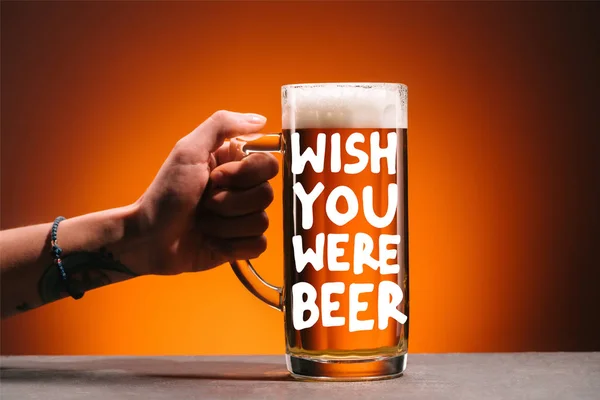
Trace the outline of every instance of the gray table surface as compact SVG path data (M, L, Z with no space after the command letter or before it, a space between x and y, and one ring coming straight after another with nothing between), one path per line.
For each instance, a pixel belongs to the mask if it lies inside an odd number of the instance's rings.
M395 379L369 382L302 382L291 379L286 370L283 356L195 357L57 357L40 356L16 357L6 356L0 357L1 374L0 394L1 400L20 399L68 400L73 399L101 400L142 398L146 400L163 399L308 399L312 400L329 399L466 399L494 400L499 399L589 399L600 400L600 352L589 353L409 354L407 370L403 376Z

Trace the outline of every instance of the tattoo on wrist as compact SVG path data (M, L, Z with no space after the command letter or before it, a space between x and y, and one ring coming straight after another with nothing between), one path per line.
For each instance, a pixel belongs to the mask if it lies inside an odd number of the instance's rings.
M112 256L106 249L102 249L97 252L77 252L61 257L64 269L68 277L69 284L77 290L83 292L104 286L112 283L110 273L118 273L133 277L138 276ZM38 284L38 288L39 294L44 304L60 299L68 294L58 269L53 262L44 272Z
M23 312L31 310L33 308L26 302L24 302L16 306L16 309L21 312Z

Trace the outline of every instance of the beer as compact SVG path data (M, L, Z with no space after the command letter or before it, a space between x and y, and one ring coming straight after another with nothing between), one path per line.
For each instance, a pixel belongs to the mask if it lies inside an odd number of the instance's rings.
M333 136L334 145L341 142L340 162L334 162L332 171L332 149L325 149L323 171L317 172L307 166L302 173L294 175L289 168L284 168L283 184L284 214L284 225L291 228L284 231L285 260L284 267L285 285L284 305L287 349L290 355L296 357L317 357L324 360L360 360L405 354L407 350L407 324L399 326L390 322L385 329L378 329L378 289L380 282L391 281L399 284L404 297L408 295L407 274L407 207L406 190L402 190L406 181L406 128L367 128L310 128L296 129L299 138L300 150L317 149L317 136L324 133L326 146L330 147ZM344 284L345 292L331 294L331 301L339 301L339 308L330 314L334 317L346 318L342 326L324 326L323 318L319 318L313 326L300 330L296 329L293 322L293 298L292 287L299 282L307 282L317 289L316 303L322 313L322 294L319 288L328 283L339 282ZM377 147L388 148L388 133L394 133L400 152L399 158L394 151L393 163L400 162L394 174L372 172L368 164L361 173L354 174L344 173L344 166L356 163L357 159L343 150L349 136L358 134L367 140L356 142L354 147L366 154L371 154L371 134L378 131ZM365 265L361 274L355 274L352 270L355 266L355 239L357 232L373 240L371 257L377 261L380 257L380 250L376 240L383 235L399 235L400 243L396 246L389 242L388 248L395 248L397 253L395 262L399 265L400 272L382 275L379 271ZM356 196L360 210L371 207L375 215L382 216L393 213L390 223L382 227L373 226L367 219L364 212L359 211L353 219L341 226L327 219L326 204L334 189L340 187L349 188ZM349 288L353 283L374 285L373 291L360 294L360 301L368 304L367 309L356 314L363 321L373 320L373 329L350 332L349 316L350 311ZM322 249L323 267L317 271L314 265L307 263L300 273L294 256L299 250L293 248L293 237L301 237L303 250L317 248L317 234L325 234ZM308 194L321 184L323 188L312 204L313 224L308 230L302 228L303 210L292 187L300 183ZM347 263L349 271L330 271L327 236L339 235L336 239L343 239L335 247L342 250L335 261L339 264ZM349 212L348 201L341 195L336 204L338 212L343 213ZM291 130L283 130L283 138L287 149L291 147ZM395 205L390 203L388 190L396 190L398 197ZM372 202L364 198L363 193L367 187L372 188ZM284 164L291 164L292 151L284 151ZM403 301L398 309L402 314L408 315L407 303ZM382 159L379 171L387 171L386 159Z
M232 262L232 267L244 285L261 300L284 312L287 369L297 378L336 380L380 379L399 375L405 370L408 345L408 231L407 206L407 91L403 84L331 84L286 85L282 89L282 132L266 140L248 144L245 151L281 151L283 155L284 286L277 289L261 280L249 261Z

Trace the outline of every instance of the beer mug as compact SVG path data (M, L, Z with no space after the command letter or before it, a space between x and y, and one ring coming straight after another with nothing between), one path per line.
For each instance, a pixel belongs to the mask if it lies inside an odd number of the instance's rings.
M273 286L262 279L248 260L231 262L234 272L247 289L267 304L284 313L286 360L288 370L295 378L315 380L368 380L400 376L406 368L408 339L408 251L407 184L407 87L401 84L385 83L324 83L287 85L282 87L282 133L268 134L244 144L246 154L258 151L282 152L283 163L284 283L282 287Z

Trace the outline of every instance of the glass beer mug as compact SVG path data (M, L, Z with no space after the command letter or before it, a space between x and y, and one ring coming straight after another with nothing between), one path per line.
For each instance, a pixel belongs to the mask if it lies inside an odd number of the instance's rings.
M284 287L273 286L261 278L248 260L232 262L232 268L245 287L261 300L284 313L287 368L295 378L303 379L338 380L363 380L389 378L401 375L406 367L408 340L408 239L407 196L407 87L401 84L383 83L325 83L282 86L282 131L244 144L245 153L260 151L281 152L283 157Z

